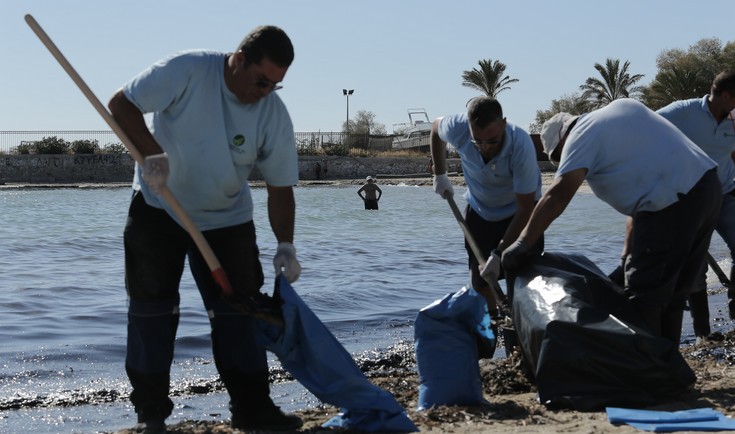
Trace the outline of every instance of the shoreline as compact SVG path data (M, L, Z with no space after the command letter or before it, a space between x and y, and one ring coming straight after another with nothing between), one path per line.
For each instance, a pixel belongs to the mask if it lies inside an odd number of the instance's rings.
M587 411L546 407L537 400L536 389L524 373L518 352L509 357L479 360L479 364L484 398L490 403L486 406L478 407L456 406L440 406L417 412L419 380L415 367L408 362L404 368L380 371L366 376L372 383L391 393L404 408L409 419L424 433L484 434L539 433L553 432L611 434L634 434L642 431L627 425L610 424L605 410ZM676 399L645 408L660 411L678 411L699 408L711 408L728 416L735 416L735 403L732 399L735 382L731 359L735 344L735 330L723 333L722 340L682 346L680 351L698 378L693 390ZM169 433L186 434L233 434L242 432L229 427L229 416L223 415L223 421L187 420L166 426ZM304 427L291 433L329 434L342 431L321 428L322 424L339 413L339 409L326 404L314 408L292 412L303 419ZM133 428L113 432L117 434L135 434Z
M86 183L80 182L74 183L24 182L9 182L0 184L0 190L25 189L57 189L68 188L91 189L118 188L130 188L133 182L116 182L96 183L92 182ZM432 186L432 177L427 174L409 174L404 176L388 175L377 175L376 180L379 185L395 185L404 184L414 186ZM364 178L342 178L338 179L306 180L300 180L296 187L311 186L331 186L354 185L363 185L365 182ZM554 172L542 171L542 186L549 186L553 180ZM459 174L448 176L453 185L464 186L466 185L463 175ZM249 181L251 188L265 188L265 182L258 180Z

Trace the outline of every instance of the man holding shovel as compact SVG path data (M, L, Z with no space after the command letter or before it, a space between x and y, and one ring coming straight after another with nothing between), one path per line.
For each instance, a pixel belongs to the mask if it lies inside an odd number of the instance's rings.
M293 245L295 204L292 186L298 182L297 157L292 124L287 109L276 93L294 57L293 46L284 31L274 26L261 26L249 33L232 53L199 50L178 53L156 63L129 81L110 99L109 108L116 121L146 160L136 166L133 197L124 234L127 290L129 296L126 371L133 387L131 399L138 417L139 427L147 433L166 432L165 420L174 408L169 395L169 377L179 316L179 282L187 259L211 321L214 362L230 396L231 426L244 430L284 431L297 429L302 423L298 417L282 413L270 398L268 370L265 348L256 339L256 321L226 301L199 251L160 195L166 185L202 231L237 293L235 297L256 297L264 281L253 221L253 204L247 179L253 168L257 166L267 183L269 220L278 244L274 258L275 269L293 283L301 274ZM145 124L143 113L152 113L150 130Z
M433 122L430 138L431 151L434 164L433 188L444 199L452 199L454 192L447 174L446 161L447 143L451 143L460 155L465 181L468 187L466 197L468 205L465 211L466 226L484 258L488 258L485 263L479 263L470 243L466 238L465 244L469 257L468 262L472 287L486 299L491 315L496 309L496 296L489 284L504 276L500 262L502 251L513 243L528 220L536 202L541 197L541 176L533 143L526 131L506 121L500 104L495 98L479 97L472 100L466 112L439 118ZM540 251L544 250L542 236L533 247Z
M674 102L656 111L671 122L718 164L718 174L722 187L722 204L718 221L715 228L730 250L731 258L735 258L735 165L733 161L735 150L735 120L732 113L735 108L735 70L722 72L716 76L711 86L710 94L703 97ZM694 292L689 297L690 311L693 321L693 328L698 341L707 338L711 333L706 286L706 273L698 281ZM735 318L735 289L732 285L732 281L735 276L735 267L730 268L730 286L728 290L728 301L730 319Z

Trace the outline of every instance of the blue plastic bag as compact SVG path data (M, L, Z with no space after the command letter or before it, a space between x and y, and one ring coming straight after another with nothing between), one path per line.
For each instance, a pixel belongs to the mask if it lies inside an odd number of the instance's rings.
M477 338L479 333L492 340L494 345L494 338L486 311L484 298L473 289L465 287L455 293L452 293L424 308L420 311L415 322L415 347L420 383L419 387L418 410L424 410L433 406L444 405L456 405L471 406L488 404L483 395L478 359Z
M364 375L351 356L297 294L284 277L280 274L276 280L275 297L280 297L283 302L282 308L285 325L284 329L259 320L261 334L260 338L268 349L276 355L284 368L301 384L323 402L340 407L342 412L325 423L323 427L335 427L373 432L415 432L419 430L408 417L405 410L390 393L372 384Z

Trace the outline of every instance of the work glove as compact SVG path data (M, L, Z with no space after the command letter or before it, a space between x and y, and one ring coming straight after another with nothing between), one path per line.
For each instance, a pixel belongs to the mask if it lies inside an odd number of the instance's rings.
M500 272L501 258L500 254L497 249L494 249L482 268L481 267L480 273L484 280L489 281L497 281L499 277Z
M159 154L156 154L145 157L143 164L142 176L151 191L156 195L161 195L166 184L169 173L169 161L166 153Z
M282 272L289 283L292 283L299 278L301 271L301 267L296 257L296 250L292 243L288 242L279 242L276 253L273 259L276 275Z
M518 239L503 251L501 261L506 272L520 268L527 262L532 253L529 245L521 239Z
M433 187L435 192L445 199L452 197L454 193L452 185L447 174L438 175L434 175L433 180Z
M628 256L624 256L620 258L620 263L609 275L610 280L615 283L621 287L625 285L625 263Z

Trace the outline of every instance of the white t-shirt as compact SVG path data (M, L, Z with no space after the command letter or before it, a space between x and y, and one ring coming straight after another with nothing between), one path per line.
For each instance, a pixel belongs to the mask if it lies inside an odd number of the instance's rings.
M528 133L507 121L501 152L486 164L481 154L470 140L471 136L466 112L441 118L438 132L441 139L455 146L461 158L463 174L468 187L466 197L468 204L486 221L499 221L514 215L517 211L516 194L526 194L535 193L536 201L540 198L542 189L541 176L533 143Z
M715 163L680 131L662 117L633 99L620 99L612 102L607 106L580 117L565 142L556 176L581 168L588 169L586 180L596 195L624 215L631 216L640 211L658 211L678 201L678 194L688 192L701 178L705 172L716 167Z
M167 185L201 231L240 224L253 220L253 204L247 180L253 168L257 166L266 182L274 186L290 186L298 183L298 163L293 126L286 107L274 91L254 104L242 104L227 87L224 80L225 53L206 51L189 51L175 54L153 65L135 77L122 88L126 97L144 113L153 113L149 129L168 156L171 168ZM136 165L133 188L141 190L148 205L165 209L175 218L164 202L151 193L140 177L142 169Z
M718 123L710 111L708 103L709 95L703 96L705 97L673 102L665 107L661 108L657 112L676 126L696 144L711 158L718 164L718 173L722 188L723 194L729 193L735 189L735 166L731 155L735 150L735 121L730 117Z

